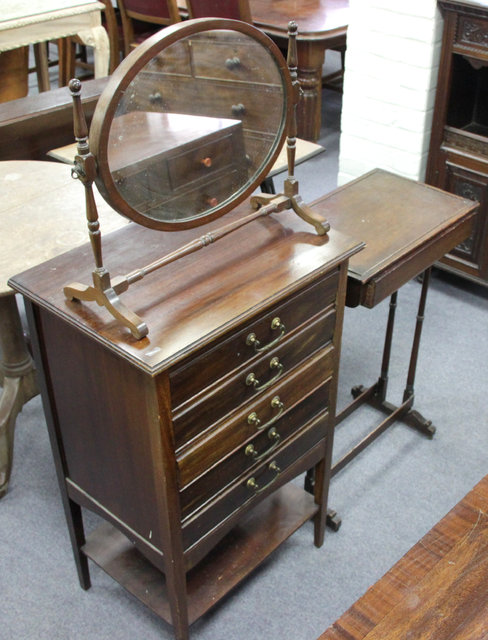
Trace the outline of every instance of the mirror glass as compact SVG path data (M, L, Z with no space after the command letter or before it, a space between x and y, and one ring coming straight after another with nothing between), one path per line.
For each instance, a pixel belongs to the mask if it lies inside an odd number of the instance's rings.
M284 63L277 58L275 51L251 35L253 28L246 25L247 32L231 29L201 29L162 47L134 76L120 92L111 120L106 146L106 156L109 175L118 194L139 216L155 223L175 223L194 220L196 224L258 186L255 182L276 156L284 139L287 108Z

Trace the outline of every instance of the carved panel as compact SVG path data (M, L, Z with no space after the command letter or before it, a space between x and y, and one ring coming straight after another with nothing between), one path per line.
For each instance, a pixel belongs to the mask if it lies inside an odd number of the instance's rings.
M446 189L452 193L468 199L480 202L480 209L475 221L470 237L455 247L449 255L458 257L472 264L475 268L479 268L480 264L480 251L482 247L482 239L481 237L486 217L487 209L487 183L488 179L484 176L479 176L454 165L447 163Z
M475 18L461 16L459 20L457 38L457 43L468 45L473 45L488 49L488 27L485 20L479 20Z
M465 132L461 133L458 131L449 127L446 127L444 133L444 146L467 151L483 157L488 157L488 141L486 138Z

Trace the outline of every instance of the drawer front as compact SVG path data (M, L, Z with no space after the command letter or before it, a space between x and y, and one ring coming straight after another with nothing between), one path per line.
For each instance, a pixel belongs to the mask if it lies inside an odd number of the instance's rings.
M317 319L303 330L295 333L290 338L270 352L243 368L197 402L193 403L187 410L173 417L173 424L175 443L178 448L218 421L234 412L245 403L258 398L267 389L276 389L277 383L295 367L318 350L331 343L335 326L335 310L331 310L328 314Z
M268 52L260 45L250 40L237 44L223 37L213 39L196 39L192 41L192 57L194 76L202 78L246 82L254 84L261 83L268 85L273 84L281 87L280 72Z
M183 403L190 401L201 391L218 382L232 371L244 365L259 356L259 353L268 353L273 347L285 340L290 332L309 320L319 312L334 303L338 284L338 271L334 271L320 281L300 292L291 296L260 315L238 330L222 340L217 345L203 350L185 361L177 368L170 372L172 403L177 410ZM255 336L254 342L251 336Z
M189 41L185 40L181 40L174 43L162 51L157 55L151 59L149 63L144 68L143 73L147 72L183 75L191 76L191 49ZM141 74L138 73L134 82L137 82ZM132 87L129 84L129 89Z
M322 444L324 454L329 415L325 413L319 416L278 451L262 462L257 464L209 503L205 505L183 521L183 545L186 550L198 540L247 503L256 503L272 491L291 479L287 471L302 456L309 452L315 445Z
M131 109L176 113L231 119L242 122L242 128L265 133L276 133L284 115L281 87L258 85L249 85L242 83L231 84L224 81L212 80L211 87L208 80L158 73L145 73L138 81L139 92L131 101ZM276 108L262 109L263 102Z
M282 436L283 429L282 423L292 418L288 415L303 403L305 414L295 421L299 427L309 421L314 415L327 407L329 382L334 369L333 347L328 347L286 377L275 389L271 389L252 402L246 405L229 420L224 421L203 433L201 437L195 438L190 445L179 450L177 456L180 488L184 488L235 451L251 442L258 436L266 438L270 428L275 427Z
M136 202L136 194L139 201L137 206L138 210L158 219L161 219L158 210L165 209L166 217L168 209L171 210L173 219L177 220L182 217L187 218L189 214L194 215L203 212L228 198L230 192L236 191L236 185L241 186L243 181L242 172L230 169L213 176L202 183L194 185L189 189L176 191L167 195L162 194L160 199L156 200L154 196L154 190L151 185L153 178L148 175L145 183L137 179L124 183L123 188L119 188L120 193L130 193L131 201ZM131 184L135 185L133 190ZM159 182L156 189L159 189Z
M234 133L192 148L182 153L168 159L168 170L172 188L177 189L197 180L203 180L219 171L232 167L234 159L237 163L244 161L244 155L241 131L236 124Z
M281 89L272 86L268 87L241 85L227 87L219 84L204 100L200 100L201 114L212 117L233 118L241 121L244 129L266 133L276 133L284 116ZM264 110L262 108L263 103L271 107ZM209 87L201 87L207 91Z
M283 414L277 422L260 432L221 460L219 464L209 468L208 472L187 486L181 493L181 504L183 519L211 499L257 463L273 458L294 434L315 416L326 408L328 403L329 380L324 385L320 386L301 402ZM210 450L209 457L212 453L212 441L204 450Z

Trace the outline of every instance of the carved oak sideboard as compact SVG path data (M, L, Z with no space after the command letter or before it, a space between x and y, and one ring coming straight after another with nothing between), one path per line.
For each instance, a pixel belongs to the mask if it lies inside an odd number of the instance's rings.
M443 268L483 285L488 285L488 4L481 0L438 0L444 15L444 30L426 180L430 184L464 197L480 202L479 213L471 236L448 253L438 264Z

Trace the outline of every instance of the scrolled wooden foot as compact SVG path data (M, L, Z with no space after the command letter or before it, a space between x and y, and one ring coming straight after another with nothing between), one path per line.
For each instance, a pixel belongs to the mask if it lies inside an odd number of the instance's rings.
M92 286L89 286L78 283L73 283L63 288L65 296L70 300L85 301L94 301L100 306L104 307L118 320L131 331L132 335L138 340L144 338L148 333L148 327L138 316L123 304L115 291L112 287L102 290Z
M430 439L432 439L436 431L436 427L432 423L432 421L425 419L418 411L411 409L402 417L402 420L411 427L415 429L425 435Z

